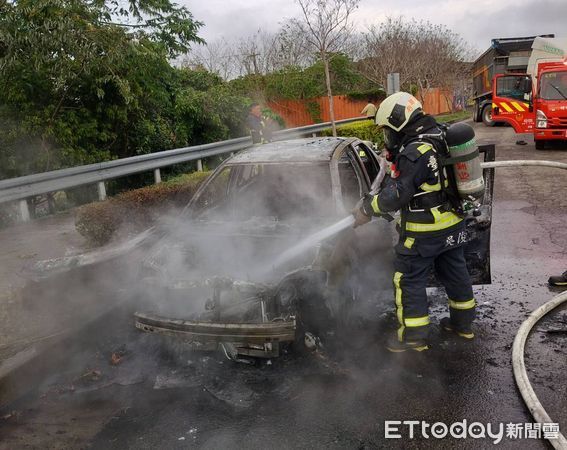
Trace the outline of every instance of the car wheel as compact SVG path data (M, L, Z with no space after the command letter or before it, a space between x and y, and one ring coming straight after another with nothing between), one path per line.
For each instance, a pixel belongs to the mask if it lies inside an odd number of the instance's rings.
M545 148L546 141L544 140L535 140L535 148L538 150L544 150Z
M482 122L487 126L492 127L496 124L495 123L492 119L492 106L490 105L486 105L482 110Z

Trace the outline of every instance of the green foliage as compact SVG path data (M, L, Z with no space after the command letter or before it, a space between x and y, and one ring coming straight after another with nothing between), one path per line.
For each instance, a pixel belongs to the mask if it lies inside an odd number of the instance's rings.
M369 99L375 103L380 101L386 98L386 93L383 89L379 88L373 88L368 90L360 91L353 91L346 94L349 99L354 100L359 100L366 101Z
M276 99L280 98L291 99L309 99L326 95L326 89L323 62L319 60L311 66L304 69L296 66L292 66L263 76L255 74L241 77L230 82L234 90L244 95L257 96L261 92L267 99ZM352 91L367 91L373 88L372 84L359 74L353 62L344 54L336 53L330 58L331 85L335 94L345 94Z
M321 113L321 108L319 104L315 101L309 101L306 103L306 107L307 111L312 119L314 123L320 123L322 122Z
M375 143L377 148L380 149L383 147L383 132L377 127L372 120L362 120L349 124L341 125L337 127L337 132L338 136L351 137L356 137L362 140L369 141ZM459 111L461 112L435 116L435 119L439 122L455 122L469 118L471 112L465 111ZM332 136L332 131L329 129L321 132L321 136Z
M248 112L248 101L243 97L233 94L225 84L215 86L206 91L201 91L188 87L179 92L176 103L176 116L178 120L176 131L179 136L186 136L187 141L193 145L218 141L245 134L245 122Z
M341 125L337 127L337 132L338 136L351 137L356 137L360 139L372 142L376 144L378 149L383 146L383 135L382 133L372 120L364 120L362 121L356 122L349 124ZM332 136L332 132L330 129L322 132L322 136Z
M118 229L125 228L131 231L139 231L152 226L167 209L174 208L181 208L187 204L200 185L210 173L206 172L195 172L176 177L166 182L134 190L124 192L103 202L96 202L80 207L77 212L75 222L77 231L93 245L103 245L108 243Z
M6 3L0 0L0 179L14 177L72 166L97 162L240 136L246 133L245 124L249 99L235 93L217 76L202 70L194 71L172 67L167 59L186 49L192 42L201 42L196 33L201 24L193 20L189 12L167 0L97 0L93 2L78 0L20 0Z

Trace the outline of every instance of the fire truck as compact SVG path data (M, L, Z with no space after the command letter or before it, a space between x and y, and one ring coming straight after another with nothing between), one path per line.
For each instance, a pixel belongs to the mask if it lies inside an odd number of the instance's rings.
M503 38L492 39L490 48L485 51L473 64L472 68L473 72L473 83L474 107L473 120L477 122L483 122L488 126L494 126L495 122L492 117L492 108L493 80L495 76L501 74L526 73L528 62L531 52L532 45L536 37L533 36L529 37ZM541 35L547 38L554 38L553 34Z
M492 83L492 91L491 120L509 123L517 133L533 133L536 149L544 149L546 144L551 141L567 141L567 39L556 39L540 37L533 38L526 74L496 74Z

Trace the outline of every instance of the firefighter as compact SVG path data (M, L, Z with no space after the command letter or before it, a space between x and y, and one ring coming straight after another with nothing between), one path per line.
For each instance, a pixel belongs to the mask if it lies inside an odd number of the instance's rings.
M398 92L385 99L379 107L375 123L383 128L386 157L391 163L391 176L384 181L381 191L376 195L366 195L354 211L356 227L369 222L371 217L394 211L400 210L399 241L395 248L394 276L395 304L399 326L396 336L388 340L387 348L394 353L409 350L421 351L429 349L427 342L430 321L426 288L431 267L435 269L438 278L445 287L448 297L450 316L441 320L441 328L466 339L474 339L471 324L475 316L475 303L469 274L466 265L463 245L468 241L463 218L454 210L449 200L449 190L441 187L441 179L447 188L449 183L440 166L435 141L420 138L420 134L438 134L440 130L434 118L423 113L421 103L409 93Z
M257 103L253 103L250 107L249 114L246 123L254 144L261 143L266 143L271 141L271 133L265 122L265 120L262 114L262 110L261 106Z

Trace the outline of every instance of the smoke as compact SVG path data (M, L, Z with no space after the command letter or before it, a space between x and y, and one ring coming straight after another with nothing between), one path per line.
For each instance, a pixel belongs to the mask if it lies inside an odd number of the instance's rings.
M70 392L77 391L73 404L77 408L90 407L92 401L101 402L110 395L109 386L120 386L132 394L120 396L118 401L144 412L145 420L157 420L153 404L145 398L148 391L162 392L183 387L188 390L196 386L214 405L247 410L267 401L262 379L278 390L275 398L286 402L301 394L302 400L291 407L299 419L308 422L328 396L328 389L341 389L344 374L357 383L356 394L350 401L340 396L350 407L376 388L371 375L386 370L375 358L360 358L377 345L377 337L384 331L383 324L391 320L383 314L392 309L391 270L393 228L387 222L379 220L354 230L350 227L312 246L280 266L273 265L277 258L307 236L341 220L360 195L357 185L344 183L343 198L351 202L338 209L332 193L328 163L290 166L285 164L250 167L249 177L234 178L231 189L225 189L232 174L220 172L186 212L170 211L142 238L120 247L116 244L87 256L68 256L58 264L43 264L53 275L29 282L22 294L27 310L26 318L41 323L43 335L72 328L72 344L51 355L53 378L37 381L41 392L65 404ZM290 359L284 351L281 361L257 362L258 367L232 366L219 354L215 356L190 350L181 339L141 333L134 328L133 312L138 311L156 312L171 319L202 319L208 317L207 304L212 298L211 280L229 279L232 287L223 292L219 302L225 307L223 321L258 321L258 292L271 292L286 276L303 268L326 275L306 290L314 295L301 301L320 303L310 310L314 315L325 309L330 312L319 317L325 324L321 333L323 347L307 357L301 357L302 347L295 347L297 356ZM337 411L333 418L350 423L355 419ZM125 427L117 431L118 442L124 442L127 425L117 420ZM270 433L248 422L248 432ZM116 367L110 363L113 353L120 355L121 361ZM207 428L207 423L196 419L198 432ZM50 414L49 405L35 406L46 415ZM233 434L223 434L229 442L235 443ZM216 439L222 441L223 433L215 430ZM289 417L289 412L281 411L282 417ZM305 277L306 283L316 279Z
M376 315L376 307L369 312L370 305L390 290L392 229L385 222L377 221L357 230L347 227L321 241L314 240L290 255L290 250L309 236L344 219L345 209L352 208L360 196L356 179L348 179L348 173L340 167L343 188L342 197L352 203L337 210L331 187L331 177L328 163L295 164L291 163L256 164L225 166L198 195L184 214L165 217L157 227L160 238L147 253L142 264L144 271L142 286L143 307L167 317L183 319L195 318L205 311L207 302L211 301L213 280L219 278L276 287L288 273L307 267L327 273L326 286L322 286L328 307L334 315L347 306L356 309L358 305L349 305L363 295L369 305L361 305L362 315ZM225 292L222 303L227 305L245 300L233 291Z

